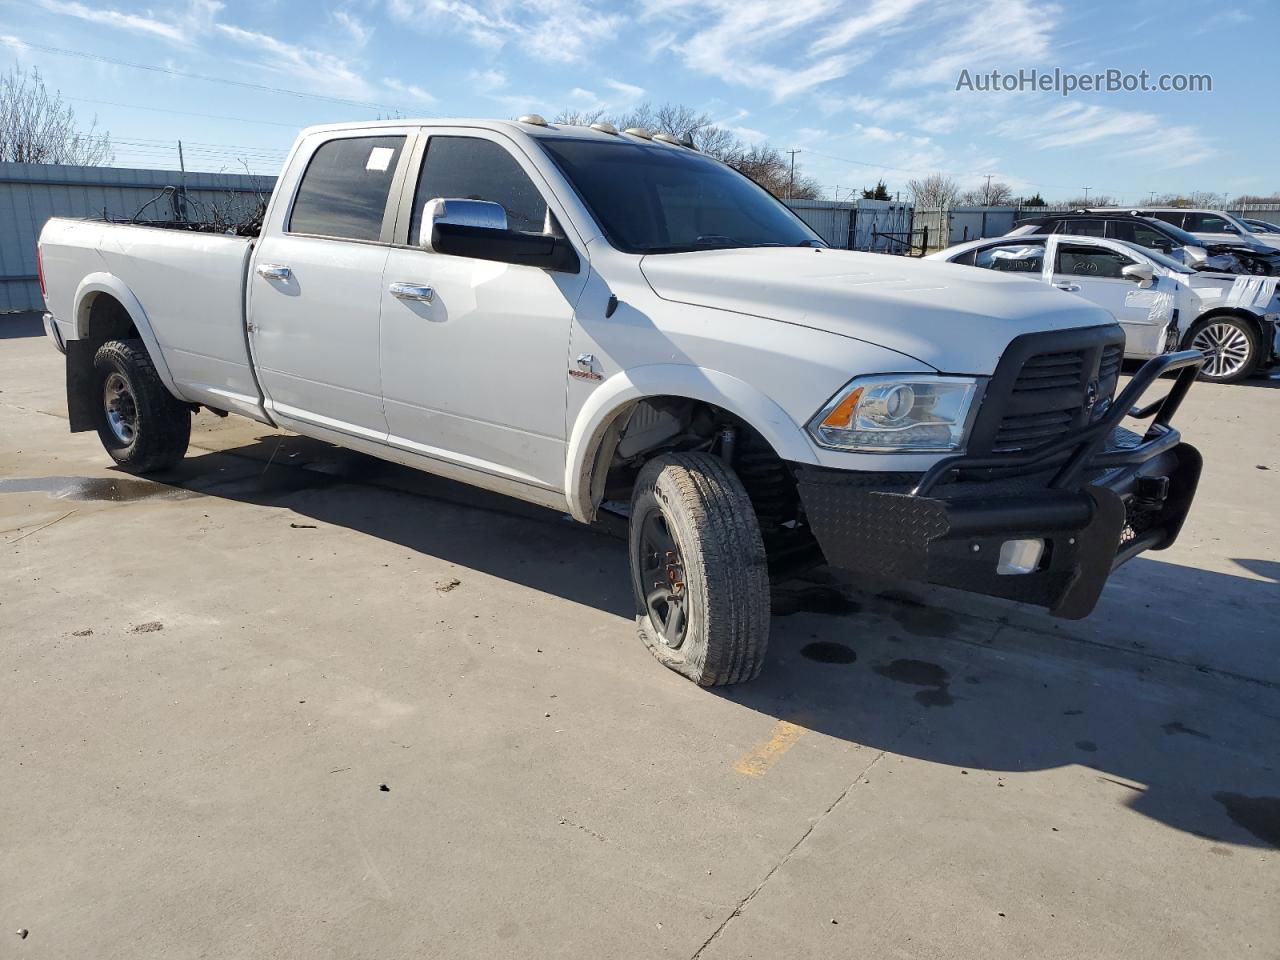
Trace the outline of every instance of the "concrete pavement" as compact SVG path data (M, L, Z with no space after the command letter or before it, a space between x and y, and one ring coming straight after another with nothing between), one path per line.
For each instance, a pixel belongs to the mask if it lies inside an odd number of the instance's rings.
M793 590L780 602L764 677L747 686L705 692L660 668L635 638L622 544L555 515L239 420L199 416L188 460L157 482L115 472L94 435L66 433L60 358L26 321L0 317L0 957L823 957L1271 957L1280 955L1280 548L1276 545L1280 394L1270 385L1195 387L1179 425L1207 456L1201 495L1180 544L1123 568L1092 619L1066 624L1034 610L911 585L857 583L842 592Z

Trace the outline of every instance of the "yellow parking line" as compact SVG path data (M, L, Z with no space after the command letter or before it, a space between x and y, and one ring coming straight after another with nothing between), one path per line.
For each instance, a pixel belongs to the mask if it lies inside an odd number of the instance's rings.
M792 722L781 720L774 726L771 736L738 759L733 765L734 770L744 775L756 777L763 776L809 729Z

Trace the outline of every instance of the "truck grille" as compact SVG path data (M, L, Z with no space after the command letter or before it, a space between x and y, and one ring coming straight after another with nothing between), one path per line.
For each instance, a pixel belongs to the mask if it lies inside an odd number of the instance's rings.
M1024 335L1015 339L1003 356L987 388L969 448L970 453L999 455L1026 452L1076 432L1107 410L1115 391L1123 357L1123 333L1115 326Z

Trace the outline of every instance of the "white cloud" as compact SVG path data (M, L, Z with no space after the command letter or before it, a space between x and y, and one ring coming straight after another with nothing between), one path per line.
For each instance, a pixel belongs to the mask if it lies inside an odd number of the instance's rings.
M266 58L258 62L259 66L272 71L285 74L317 89L355 96L370 96L371 86L346 59L331 53L288 43L273 36L221 23L214 26L222 36L240 45L266 54Z
M410 98L420 103L427 104L434 104L438 101L434 95L421 87L410 83L405 83L394 78L384 78L383 83L386 88L396 93Z
M615 38L627 18L622 14L599 12L582 0L389 0L388 8L394 17L409 25L433 31L462 32L478 45L490 50L512 48L540 60L569 63L584 61L595 47Z
M840 49L866 34L873 33L879 35L899 24L918 8L925 0L872 0L866 11L847 18L829 29L811 45L812 53L819 54Z
M974 70L994 62L1006 70L1045 63L1051 54L1051 38L1063 9L1055 3L1034 3L1030 0L1003 0L998 4L983 6L976 10L958 27L941 29L937 42L926 44L910 65L889 75L890 86L954 83L961 69Z
M215 0L191 0L184 10L161 19L148 10L145 15L108 8L93 7L73 0L39 0L40 6L49 12L142 35L184 44L193 42L198 34L206 30L223 5Z
M481 71L474 71L468 74L474 88L483 93L492 93L505 87L508 79L501 71L490 69Z
M344 10L339 10L334 13L334 18L342 28L346 30L357 47L363 48L368 42L374 30L367 24L354 14Z

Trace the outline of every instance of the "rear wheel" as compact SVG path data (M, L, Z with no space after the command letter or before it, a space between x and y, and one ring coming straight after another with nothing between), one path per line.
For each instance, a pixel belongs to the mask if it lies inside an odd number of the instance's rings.
M664 665L705 687L747 681L759 675L767 648L770 612L770 589L765 552L753 506L739 479L719 458L700 453L663 455L645 465L633 490L630 524L630 555L639 637Z
M100 400L96 407L98 418L98 433L105 449L118 464L133 472L144 473L170 468L183 457L189 444L191 417L189 408L168 392L140 340L107 341L99 348L94 358L95 384Z
M1189 332L1187 341L1189 348L1200 351L1207 358L1200 372L1200 378L1207 381L1223 383L1236 383L1250 376L1257 364L1260 353L1260 343L1256 330L1245 320L1228 316L1218 316L1203 319L1196 323Z

